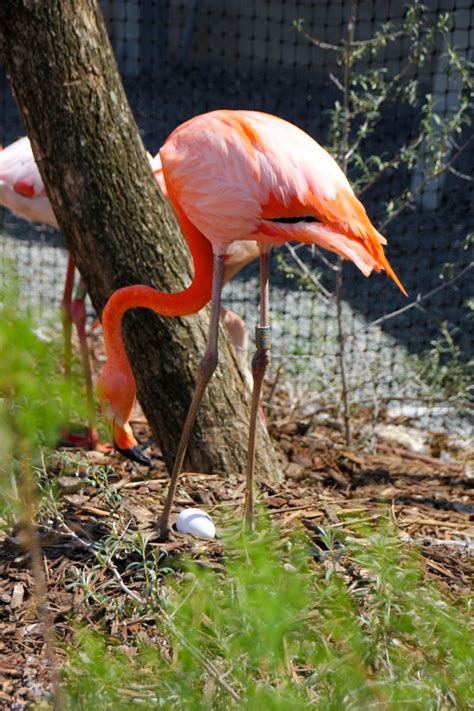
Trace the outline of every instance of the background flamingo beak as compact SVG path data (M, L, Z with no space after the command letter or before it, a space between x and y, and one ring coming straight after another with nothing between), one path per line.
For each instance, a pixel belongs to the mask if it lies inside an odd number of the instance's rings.
M124 428L117 425L117 427L115 417L112 424L114 449L127 458L139 464L150 467L152 462L142 451L131 434L131 431L128 425ZM120 446L117 441L118 436L122 437L124 446ZM130 433L127 433L127 429L130 430ZM130 444L130 446L126 446L126 444Z

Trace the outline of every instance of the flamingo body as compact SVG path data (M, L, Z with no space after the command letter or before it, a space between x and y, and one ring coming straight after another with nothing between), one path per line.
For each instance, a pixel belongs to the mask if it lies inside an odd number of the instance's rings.
M9 209L15 214L29 221L45 224L58 228L58 224L46 191L42 178L35 160L30 141L28 137L22 137L5 148L0 148L0 203ZM161 167L159 156L154 158L147 153L148 160L153 168L157 181L160 186L165 184L160 175Z
M4 149L0 149L0 203L17 215L29 221L43 223L58 228L58 224L48 197L32 151L28 137L22 137ZM84 302L86 291L81 277L76 294L73 299L75 265L71 255L69 255L64 289L61 307L64 339L64 358L65 374L68 379L71 371L71 325L75 324L79 337L85 381L89 424L85 435L72 432L66 433L62 441L70 445L83 446L94 449L98 441L98 436L95 426L95 409L93 397L93 386L85 332L86 314Z
M383 246L387 242L372 225L363 206L355 195L346 177L333 158L313 139L299 128L280 118L259 112L218 110L194 118L175 129L160 150L164 178L170 199L211 242L215 253L225 254L230 244L238 239L279 244L292 240L316 244L354 262L364 275L383 269L403 288L384 255Z

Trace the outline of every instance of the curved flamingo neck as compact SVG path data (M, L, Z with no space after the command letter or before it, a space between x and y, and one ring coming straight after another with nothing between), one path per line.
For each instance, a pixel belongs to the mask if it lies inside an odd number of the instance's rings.
M128 309L139 307L148 308L163 316L182 316L195 313L210 301L212 286L212 274L213 254L211 244L189 221L184 214L179 213L178 217L192 255L194 266L194 277L192 283L183 291L171 294L158 291L151 287L143 285L137 285L121 288L114 292L105 306L102 316L102 322L105 346L107 357L113 359L115 368L130 368L124 346L121 331L122 318Z

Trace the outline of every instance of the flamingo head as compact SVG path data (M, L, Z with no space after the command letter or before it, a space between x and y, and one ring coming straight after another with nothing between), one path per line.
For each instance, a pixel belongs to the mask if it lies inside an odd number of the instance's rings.
M129 421L135 401L136 388L134 376L128 363L117 369L109 359L104 368L97 383L97 390L102 412L112 422L114 446L116 450L126 457L142 465L150 466L151 462L141 450L133 434Z

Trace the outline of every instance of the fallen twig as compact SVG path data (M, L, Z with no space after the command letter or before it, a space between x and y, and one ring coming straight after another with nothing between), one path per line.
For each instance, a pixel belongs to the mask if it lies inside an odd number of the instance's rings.
M117 568L111 559L111 553L105 560L96 549L94 545L90 544L79 536L63 521L61 525L61 529L63 533L74 540L79 546L92 554L101 565L105 565L112 573L119 585L122 591L129 597L143 605L146 605L146 600L132 590L126 585ZM122 533L122 538L126 534Z
M464 473L464 466L460 464L449 463L434 457L411 451L404 448L390 445L383 443L377 443L377 449L379 450L392 452L404 458L420 461L435 467L449 470L455 472Z
M433 546L437 546L458 547L464 549L470 553L474 553L474 540L470 539L465 533L465 541L454 539L439 539L428 537L423 537L422 542L426 545Z

